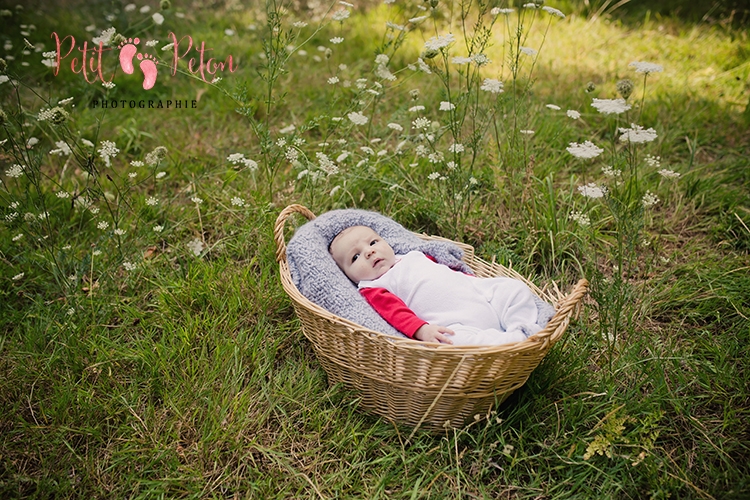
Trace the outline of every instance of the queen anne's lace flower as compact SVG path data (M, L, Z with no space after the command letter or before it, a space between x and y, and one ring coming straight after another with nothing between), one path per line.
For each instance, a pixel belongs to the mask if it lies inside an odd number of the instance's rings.
M439 109L441 111L450 111L455 109L455 105L453 103L445 101L441 101Z
M333 21L337 21L342 22L350 17L351 12L347 9L342 8L338 10L333 14L331 18Z
M428 118L424 117L420 117L415 119L412 123L413 127L419 130L428 128L429 127L431 122Z
M351 112L347 114L347 116L351 122L352 121L355 125L363 125L367 123L368 121L368 117L359 112Z
M644 195L642 199L642 202L645 208L649 208L659 202L659 198L654 194L649 191L647 191Z
M580 112L579 112L575 110L567 110L566 113L567 116L571 118L576 120L579 119L581 115Z
M496 16L501 14L508 15L514 12L515 9L511 8L500 8L496 7L492 9L491 8L490 14Z
M489 78L485 78L482 85L481 84L480 90L496 94L504 92L503 87L503 82L498 80Z
M567 16L559 10L548 6L543 6L541 9L546 12L550 14L560 18L563 19Z
M648 74L663 71L663 66L654 63L633 61L628 66L634 68L636 72L641 73Z
M425 42L425 48L429 51L436 51L448 46L455 41L454 35L449 33L449 34L437 36L431 38Z
M658 137L656 131L652 128L646 129L636 124L631 124L631 129L623 128L618 129L621 134L620 139L621 142L626 142L639 144L640 143L645 143L654 141Z
M584 214L579 211L574 211L570 214L569 218L577 223L582 226L586 227L590 225L590 219L588 215Z
M389 128L395 131L399 132L403 131L403 127L400 124L396 123L390 123L386 126Z
M607 188L604 186L598 186L594 183L590 183L583 186L579 186L578 190L583 196L596 199L597 198L601 198L607 194Z
M681 174L677 172L670 170L666 169L662 169L657 172L661 175L666 178L679 178Z
M569 153L578 158L587 159L594 158L600 155L604 150L589 141L585 141L584 143L580 144L573 142L566 149Z
M623 98L613 99L600 99L594 98L591 105L596 108L601 114L619 114L631 109L631 107Z
M22 166L18 164L14 164L5 171L6 175L9 177L14 178L18 178L22 176L24 172L23 173L23 168Z
M526 55L533 56L537 55L538 51L532 48L520 46L519 49L520 52Z

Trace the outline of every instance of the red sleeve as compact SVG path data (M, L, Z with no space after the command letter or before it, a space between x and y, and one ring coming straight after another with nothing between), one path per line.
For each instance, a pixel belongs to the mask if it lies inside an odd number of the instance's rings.
M417 330L427 322L419 318L400 298L383 288L363 288L358 291L376 311L391 325L409 338L413 338Z

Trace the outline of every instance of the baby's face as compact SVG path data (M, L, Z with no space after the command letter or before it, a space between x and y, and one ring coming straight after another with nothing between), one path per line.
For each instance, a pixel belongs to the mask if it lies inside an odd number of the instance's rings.
M332 256L337 264L353 282L358 283L363 280L373 280L381 276L395 264L395 253L388 243L369 227L361 226L354 226L341 232L333 241L330 248Z

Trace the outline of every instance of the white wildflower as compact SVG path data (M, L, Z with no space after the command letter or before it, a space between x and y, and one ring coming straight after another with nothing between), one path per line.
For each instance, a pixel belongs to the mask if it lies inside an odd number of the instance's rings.
M594 158L600 155L604 150L598 147L590 141L585 141L584 143L580 144L573 142L566 149L569 153L578 158L587 159Z
M430 126L431 122L429 118L423 117L419 117L412 121L413 128L418 129L416 130L426 129Z
M71 194L66 191L61 190L56 192L56 196L59 198L64 199L70 198Z
M524 135L532 135L536 132L533 130L519 130L520 133Z
M342 22L348 18L349 18L351 13L349 10L341 8L333 14L331 18L333 21L337 21Z
M106 221L99 221L97 224L97 228L101 230L105 230L109 227L109 223Z
M200 256L204 248L204 244L202 240L198 238L195 238L186 245L191 252L196 256Z
M236 196L231 198L231 204L234 206L241 207L245 206L245 201L241 198Z
M120 228L116 228L114 231L114 234L120 236L126 234L126 230Z
M64 155L69 156L72 152L72 151L68 144L64 141L56 141L55 144L57 148L50 151L50 154L55 154L60 156Z
M396 123L390 123L386 126L389 128L393 130L398 132L402 132L403 131L403 127L400 124Z
M514 12L516 10L512 8L500 8L496 7L492 9L491 8L490 14L496 16L501 14L508 15Z
M658 171L659 174L665 178L679 178L681 174L677 172L667 169L662 169Z
M537 55L538 51L532 48L521 46L519 46L519 51L524 54L532 57Z
M113 26L101 32L99 36L92 38L92 41L95 46L98 46L100 43L105 46L109 45L113 36L115 35L116 30Z
M456 154L461 153L465 151L465 146L459 143L454 143L449 147L449 151Z
M421 71L427 74L431 74L432 73L429 67L426 63L422 58L418 58L417 60L417 64L416 68Z
M576 120L580 118L581 115L580 112L579 112L575 110L567 110L566 113L566 115L572 119Z
M503 82L498 80L489 78L485 78L482 85L481 84L480 90L486 91L491 93L498 94L504 92L503 86Z
M236 165L244 162L245 158L243 153L233 153L228 156L227 159L229 162Z
M490 63L492 61L484 54L479 53L481 54L475 54L472 58L474 63L481 67L486 65Z
M619 169L615 169L611 166L605 166L601 168L603 173L606 177L617 178L619 178L623 172Z
M336 162L339 163L340 163L346 160L350 155L350 153L346 151L344 151L336 158Z
M597 109L601 114L619 114L631 109L631 106L623 98L611 99L602 99L594 98L591 105Z
M566 17L564 13L563 13L559 10L551 7L545 6L544 5L541 9L548 13L552 15L556 16L562 19Z
M20 240L24 235L23 233L20 233L18 234L12 238L12 241L15 242Z
M22 272L18 274L14 276L13 276L12 280L15 281L17 281L23 278L25 274L25 273Z
M300 29L301 29L307 26L309 24L306 22L302 21L298 21L293 23L293 27Z
M658 203L659 202L659 198L654 194L649 191L647 191L644 195L642 199L642 202L645 208L649 208Z
M279 130L279 133L283 134L287 134L293 132L296 128L294 124L290 124L290 125Z
M456 107L453 103L445 101L441 101L439 109L441 111L450 111L455 109Z
M473 59L470 57L465 57L455 56L451 58L451 63L459 65L462 65L471 63Z
M5 171L5 174L9 177L14 178L18 178L22 176L24 172L22 171L24 170L22 166L18 164L14 164Z
M604 186L598 186L594 183L590 183L583 186L579 186L578 190L583 196L596 199L597 198L601 198L607 194L607 188Z
M546 106L547 108L552 110L555 111L561 110L561 107L554 104L546 104Z
M428 175L428 179L431 180L435 180L439 178L440 176L441 175L437 172L432 172L432 173Z
M331 43L335 45L338 44L342 43L344 40L344 38L342 37L334 37L329 40L330 42Z
M437 51L443 48L448 46L455 41L454 35L449 33L449 34L437 36L431 38L425 42L425 48L429 51Z
M627 142L636 144L641 143L645 143L654 141L658 137L656 131L652 128L646 129L636 124L631 124L631 129L623 128L618 129L621 134L620 139L621 142Z
M203 203L203 199L197 196L195 196L191 198L191 201L197 205L199 205Z
M161 233L163 231L164 227L163 225L157 225L153 226L152 230L157 233Z
M158 198L157 198L153 196L149 196L145 201L146 205L150 206L154 206L158 205L159 201Z
M320 152L316 152L316 156L319 162L320 168L329 175L333 175L337 174L339 170L337 165L326 155Z
M333 85L340 82L338 81L340 81L338 77L335 76L328 78L327 83Z
M660 167L661 165L661 160L660 156L658 156L646 155L645 160L645 161L649 167L656 168Z
M160 13L153 13L152 18L153 22L157 25L159 25L163 24L164 20L164 16Z
M410 112L416 112L423 111L425 110L425 106L421 105L417 105L412 107L411 107L407 110Z
M35 137L30 137L32 138L29 138L26 144L26 147L29 149L33 148L35 145L39 143L39 139Z
M347 114L347 116L351 122L352 121L355 125L363 125L367 123L368 121L368 117L359 112L351 112Z
M663 72L663 66L654 63L633 61L628 66L634 68L636 72L641 73L647 74L659 72Z
M574 211L570 214L569 218L577 223L582 226L586 227L590 225L590 219L588 215L584 214L579 211Z

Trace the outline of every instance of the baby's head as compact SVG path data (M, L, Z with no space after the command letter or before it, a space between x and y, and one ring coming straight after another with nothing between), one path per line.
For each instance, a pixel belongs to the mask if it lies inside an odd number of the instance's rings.
M395 254L390 245L371 228L364 226L352 226L341 231L331 242L329 249L335 261L350 280L356 284L364 280L373 280L385 274L395 263Z

